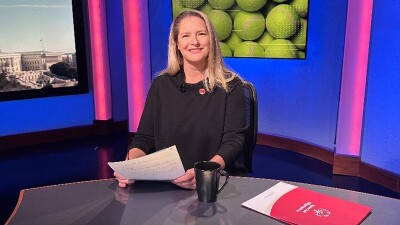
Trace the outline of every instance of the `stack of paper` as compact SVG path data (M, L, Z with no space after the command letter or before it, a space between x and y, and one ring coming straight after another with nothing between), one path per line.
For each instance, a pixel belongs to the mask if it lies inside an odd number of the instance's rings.
M258 212L279 220L290 224L315 225L355 225L359 224L368 216L371 211L370 207L337 198L309 190L282 182L280 182L271 188L249 200L241 204L242 205Z
M141 180L172 180L176 178L185 174L184 168L178 152L175 145L170 147L145 156L138 158L125 161L115 162L109 162L108 165L116 172L128 179Z

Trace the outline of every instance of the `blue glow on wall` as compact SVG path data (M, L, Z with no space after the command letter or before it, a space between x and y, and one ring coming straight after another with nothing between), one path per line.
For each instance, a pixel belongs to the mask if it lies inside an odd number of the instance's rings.
M94 118L94 110L93 95L91 91L89 94L74 95L59 97L53 97L25 100L0 102L0 136L5 136L9 135L26 133L65 128L66 127L83 126L92 125Z
M171 1L165 0L156 1L154 0L149 0L149 21L150 47L150 51L151 75L155 76L163 69L167 66L167 62L168 48L167 50L170 25L172 22L172 14Z
M127 120L128 116L128 112L126 74L125 58L124 31L123 22L122 5L122 1L106 1L107 11L107 21L109 53L110 73L111 78L112 82L111 84L112 96L112 113L114 121L123 121Z
M400 46L397 39L400 35L400 13L400 5L395 1L374 0L372 27L370 50L369 68L367 82L366 98L364 120L361 156L362 161L395 173L400 175L400 153L399 149L400 143L400 61Z

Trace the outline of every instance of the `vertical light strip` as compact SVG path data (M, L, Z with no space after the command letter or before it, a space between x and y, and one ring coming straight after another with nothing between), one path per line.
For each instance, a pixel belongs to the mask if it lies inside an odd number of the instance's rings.
M126 67L127 77L128 102L129 118L129 132L136 132L144 106L147 93L151 81L150 70L149 48L148 7L148 0L133 1L131 0L123 0L123 9L125 40Z
M106 22L106 6L104 0L88 0L88 1L90 32L91 52L92 62L91 60L92 67L94 90L95 118L97 120L108 120L112 118L111 88L110 81L109 63L108 54L108 46Z
M361 135L364 105L365 91L367 73L371 23L372 16L373 0L348 0L348 6L343 64L340 101L339 108L338 123L336 145L336 154L344 155L359 156L360 152Z

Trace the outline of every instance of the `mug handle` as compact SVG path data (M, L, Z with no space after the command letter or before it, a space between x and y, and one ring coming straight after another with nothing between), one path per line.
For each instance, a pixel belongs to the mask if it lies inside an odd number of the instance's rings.
M217 196L227 184L229 180L229 175L226 171L222 170L218 171L227 178L226 179L223 185L219 189L216 194Z

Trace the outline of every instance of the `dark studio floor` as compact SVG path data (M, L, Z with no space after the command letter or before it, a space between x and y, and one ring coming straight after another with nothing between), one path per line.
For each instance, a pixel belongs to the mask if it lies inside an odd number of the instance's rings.
M50 185L112 177L112 172L106 162L122 160L125 156L127 143L127 134L121 133L108 136L97 136L61 142L4 150L0 150L0 176L2 181L0 188L0 224L4 224L12 212L17 202L20 190L30 188ZM374 183L356 177L332 175L332 169L331 165L297 153L263 146L256 146L254 151L253 166L254 172L250 175L255 177L294 181L348 189L380 195L400 199L400 193L395 192Z

